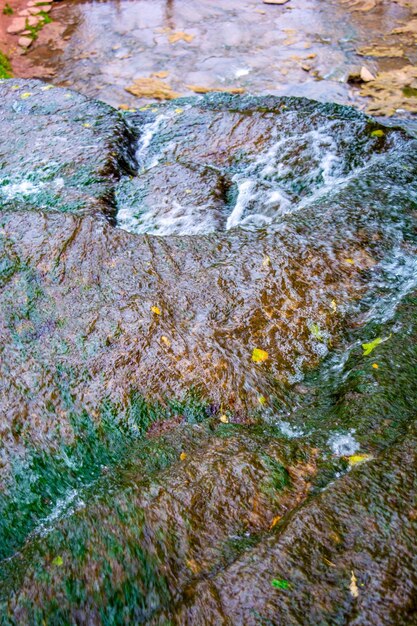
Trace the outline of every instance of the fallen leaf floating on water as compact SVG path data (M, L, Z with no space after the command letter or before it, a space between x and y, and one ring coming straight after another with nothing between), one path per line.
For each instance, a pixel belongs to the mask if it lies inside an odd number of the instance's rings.
M245 92L245 89L241 88L214 87L208 87L196 85L186 85L187 89L188 89L196 93L202 94L216 92L224 92L234 94L241 94Z
M337 304L335 300L332 300L331 303L331 307L333 312L336 313L337 309Z
M266 400L265 396L262 395L258 397L258 402L263 406L265 406L267 403L267 398Z
M186 566L191 570L193 574L198 574L200 570L199 566L198 565L194 559L188 559L190 560L186 560Z
M376 137L380 138L384 136L385 134L383 130L379 129L372 131L371 134L372 137Z
M171 341L165 336L161 336L161 342L165 344L167 347L171 347Z
M357 579L353 571L351 573L351 578L350 587L349 585L350 592L353 598L358 598L359 594L359 591L357 585Z
M268 267L270 264L270 257L267 255L265 255L263 259L262 266L264 267Z
M309 329L311 333L317 340L321 341L323 338L323 336L321 331L317 323L312 323L309 327Z
M143 78L139 78L134 80L132 85L125 88L126 91L138 97L149 98L153 98L161 100L170 100L179 97L180 94L176 92L166 83L159 78L145 77Z
M376 347L382 343L382 338L377 338L371 342L362 344L362 347L364 351L363 354L365 356L369 355Z
M366 356L368 355L379 345L389 340L392 335L390 334L389 336L383 339L379 337L370 342L361 344L364 351L362 356Z
M288 589L290 585L289 584L285 579L272 579L271 584L274 588L284 590Z
M194 35L188 34L184 32L180 31L176 32L174 32L168 36L168 41L172 44L173 44L179 41L183 41L189 43L194 39Z
M151 75L153 76L160 79L166 79L169 74L169 72L167 71L158 71L160 72L155 72Z
M347 457L347 458L349 465L352 467L359 464L370 461L374 458L372 455L368 454L357 454Z
M263 350L258 348L254 348L252 354L252 361L257 363L266 361L269 357L268 353L267 352Z
M270 525L270 529L273 529L279 522L282 518L283 517L278 515L273 518L271 523Z
M32 96L33 94L29 92L26 92L20 95L21 100L22 99L26 99Z
M406 24L393 30L394 35L395 34L412 33L412 34L417 35L417 19L413 19Z
M157 315L161 315L161 311L158 306L152 306L151 309L152 312Z
M344 4L349 4L349 8L353 11L361 11L363 12L371 10L375 8L377 4L378 0L354 0L353 2L350 0L344 0Z
M395 114L398 109L403 109L410 112L417 113L417 67L408 64L400 69L389 70L384 72L379 72L374 81L363 84L360 94L362 96L371 98L371 102L367 108L367 112L374 115L383 115L390 116Z
M362 56L381 57L388 57L392 58L397 57L404 57L404 51L396 46L380 46L376 45L374 46L370 46L359 48L357 51L358 55Z

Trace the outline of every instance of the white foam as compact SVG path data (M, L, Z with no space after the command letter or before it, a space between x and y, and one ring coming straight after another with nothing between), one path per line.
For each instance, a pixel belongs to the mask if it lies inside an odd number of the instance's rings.
M251 71L250 68L238 68L235 72L235 78L239 78L245 76L247 76L250 72Z
M302 429L298 427L293 425L289 422L284 420L278 420L274 423L279 429L284 436L288 438L299 438L304 436L304 433Z
M39 194L44 190L46 186L57 190L63 188L65 183L63 178L58 178L48 182L39 181L35 183L29 180L22 180L16 183L10 183L0 186L0 195L3 195L6 200L11 200L15 198L23 197L24 198Z
M331 436L328 441L328 444L332 450L333 454L336 456L348 456L352 455L360 449L360 444L354 439L355 430L351 430L350 432L344 433L337 433Z

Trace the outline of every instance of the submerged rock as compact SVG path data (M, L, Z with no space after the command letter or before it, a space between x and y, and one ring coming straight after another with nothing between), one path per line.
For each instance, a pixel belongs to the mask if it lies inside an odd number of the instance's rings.
M388 129L349 108L303 100L213 95L150 106L135 114L124 114L70 91L31 81L0 81L0 409L0 509L1 607L7 623L67 622L86 623L304 623L343 623L366 616L381 594L396 552L413 550L413 539L398 537L392 552L382 524L371 525L371 511L388 509L389 523L414 495L414 471L402 475L413 460L410 446L394 443L413 420L414 316L395 309L415 285L416 142L400 129ZM345 475L350 462L333 454L330 443L338 435L352 438L371 461ZM379 606L380 623L389 623L395 606L405 621L414 584L413 564L407 563L410 585L402 596L387 590L387 603ZM381 336L378 350L390 355L372 370L359 345ZM392 481L402 486L394 503L382 478L388 458L392 460ZM362 593L366 568L380 571L367 600ZM352 570L358 582L358 598L349 591ZM405 532L409 521L401 519L398 528ZM333 531L343 539L331 545ZM304 386L292 387L307 375Z

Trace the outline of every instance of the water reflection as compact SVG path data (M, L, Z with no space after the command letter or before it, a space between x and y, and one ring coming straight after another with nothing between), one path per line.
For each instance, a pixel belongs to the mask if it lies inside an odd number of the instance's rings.
M68 26L66 35L70 37L64 51L60 42L46 60L44 46L33 49L29 56L38 64L47 64L55 73L54 83L64 84L116 106L122 104L136 106L141 102L124 90L135 79L163 72L163 79L179 94L192 94L191 86L203 86L211 88L242 88L251 93L271 93L277 95L300 95L322 100L345 103L358 102L358 95L345 81L353 65L364 62L356 54L356 47L368 43L373 34L391 30L396 20L406 15L406 9L396 4L383 5L373 14L350 12L337 0L324 3L317 0L291 1L284 6L267 5L255 0L202 0L198 3L187 0L113 0L108 2L63 2L54 7L53 18Z

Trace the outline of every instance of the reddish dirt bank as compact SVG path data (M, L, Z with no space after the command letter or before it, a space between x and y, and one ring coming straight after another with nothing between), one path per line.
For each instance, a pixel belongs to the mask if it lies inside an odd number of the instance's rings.
M54 74L51 70L34 63L27 54L30 47L26 49L18 44L22 33L12 34L7 31L22 11L27 13L31 2L30 0L0 0L0 51L4 53L10 60L12 67L13 75L24 78L45 78L50 77ZM53 21L44 25L42 29L38 31L36 41L37 45L42 44L46 49L60 47L65 45L64 34L66 28L53 17ZM5 15L4 11L9 6L14 13ZM51 14L54 14L54 7L52 7ZM40 8L45 11L45 6ZM46 0L40 0L41 3Z

